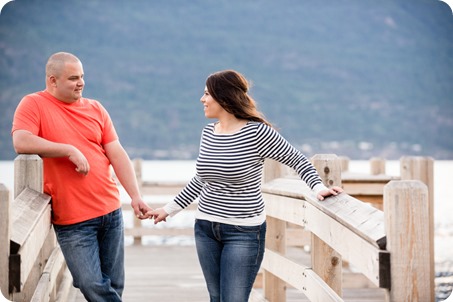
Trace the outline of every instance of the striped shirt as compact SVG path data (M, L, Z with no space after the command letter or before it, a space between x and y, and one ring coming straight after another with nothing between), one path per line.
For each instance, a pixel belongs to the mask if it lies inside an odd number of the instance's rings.
M196 174L180 193L175 197L174 201L165 206L164 210L171 215L185 208L199 197L199 201L195 218L236 225L257 225L263 223L265 219L264 204L261 192L261 177L265 158L271 158L294 169L308 186L315 191L326 189L315 169L305 156L295 148L276 131L272 128L262 123L249 121L239 132L231 134L215 134L214 129L215 123L209 124L203 129L201 139L199 154L196 164Z

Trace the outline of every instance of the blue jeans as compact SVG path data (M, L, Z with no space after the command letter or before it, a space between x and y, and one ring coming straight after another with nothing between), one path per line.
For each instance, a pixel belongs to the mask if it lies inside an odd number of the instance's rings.
M262 261L264 253L265 244L266 222L261 225L255 226L238 226L202 220L196 220L195 225L195 241L199 260L207 286L211 302L244 302L248 301L252 288L254 282Z
M54 225L58 241L69 269L72 275L74 286L80 289L87 301L121 301L121 298L124 286L124 229L123 218L121 208L108 214L92 219L83 222L70 225Z

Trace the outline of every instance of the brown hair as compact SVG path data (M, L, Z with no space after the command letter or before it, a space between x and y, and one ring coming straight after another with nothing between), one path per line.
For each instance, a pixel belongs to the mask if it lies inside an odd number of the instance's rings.
M258 111L257 106L255 101L248 93L250 85L246 78L241 74L233 70L225 70L223 71L219 71L210 75L206 81L206 86L208 91L217 102L228 112L232 114L237 118L254 121L261 122L269 126L273 126L267 121L262 113Z

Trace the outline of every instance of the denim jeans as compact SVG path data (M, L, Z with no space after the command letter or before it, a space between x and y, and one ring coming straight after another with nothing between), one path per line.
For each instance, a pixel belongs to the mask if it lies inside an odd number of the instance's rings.
M74 286L80 289L87 301L121 301L121 298L124 286L124 229L123 218L121 208L108 214L92 219L83 222L70 225L54 225L58 241L69 269L72 275Z
M248 301L252 287L261 264L264 254L266 226L266 221L262 225L254 226L239 226L201 220L196 220L195 225L195 241L199 260L207 286L211 302L244 302Z

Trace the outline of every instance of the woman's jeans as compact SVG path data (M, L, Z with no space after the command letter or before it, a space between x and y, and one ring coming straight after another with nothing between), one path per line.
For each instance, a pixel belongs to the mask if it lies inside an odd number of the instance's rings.
M69 269L72 275L74 282L74 286L80 289L87 301L120 301L124 286L124 229L122 211L118 209L106 215L79 223L68 225L54 225L58 241Z
M248 301L254 281L258 272L263 258L265 245L266 221L262 225L254 226L237 226L203 220L196 220L195 225L195 240L199 260L207 285L211 302L244 302Z

